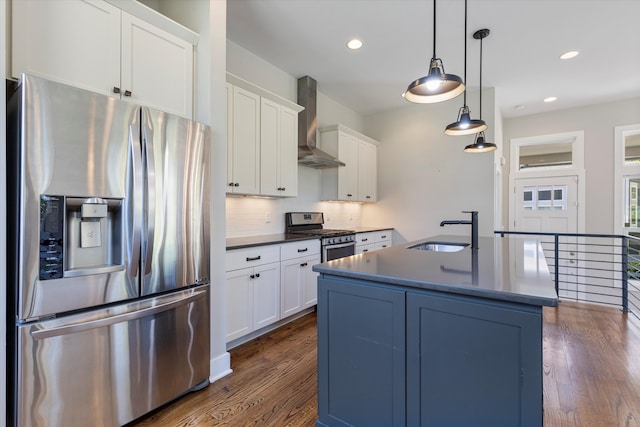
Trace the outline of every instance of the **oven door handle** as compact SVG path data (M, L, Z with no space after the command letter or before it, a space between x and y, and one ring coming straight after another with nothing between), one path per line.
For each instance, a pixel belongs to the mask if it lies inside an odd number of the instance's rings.
M349 246L355 246L355 242L348 242L340 244L334 244L326 245L325 244L324 249L337 249Z

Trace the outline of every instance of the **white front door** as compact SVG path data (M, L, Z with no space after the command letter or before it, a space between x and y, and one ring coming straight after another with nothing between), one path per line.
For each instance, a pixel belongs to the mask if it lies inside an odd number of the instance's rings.
M578 175L572 176L524 178L515 179L514 216L513 229L517 231L558 233L578 233ZM578 239L574 237L561 237L558 256L559 287L561 297L576 298L578 289L577 283L578 267L577 245ZM547 261L553 271L555 267L553 238L549 236L543 239L543 247Z

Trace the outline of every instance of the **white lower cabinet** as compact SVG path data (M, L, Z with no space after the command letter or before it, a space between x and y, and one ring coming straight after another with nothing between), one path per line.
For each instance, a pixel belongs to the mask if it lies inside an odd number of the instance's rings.
M388 247L392 245L392 229L370 232L356 233L356 241L355 254L361 254Z
M315 239L295 242L230 250L226 252L227 312L226 341L230 342L245 336L315 305L317 301L317 273L312 271L312 266L320 263L320 240Z
M321 262L320 257L320 244L319 240L309 240L305 241L283 244L281 248L281 317L285 318L314 305L317 303L317 273L312 271L312 266Z
M280 319L280 250L279 245L268 245L227 251L226 255L227 307L227 342L234 340L273 323Z

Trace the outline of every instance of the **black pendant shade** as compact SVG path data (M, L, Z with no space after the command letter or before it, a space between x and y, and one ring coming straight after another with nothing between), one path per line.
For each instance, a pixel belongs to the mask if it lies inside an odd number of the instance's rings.
M428 74L412 82L402 96L410 102L419 103L436 103L451 99L461 94L465 91L465 84L459 76L452 74L446 74L443 64L441 59L436 57L436 0L433 0L433 53Z
M493 151L497 149L497 147L494 143L486 142L485 138L484 131L480 131L482 132L477 133L473 144L467 145L464 150L466 152L473 153L477 153L488 152Z
M469 107L466 105L460 108L457 121L448 125L443 133L454 136L467 135L484 131L488 127L484 121L480 119L471 119L470 114Z
M459 112L457 121L448 125L443 133L454 136L467 135L479 132L487 129L486 123L480 119L471 119L469 107L467 106L466 99L466 91L465 89L463 105ZM465 12L464 29L464 82L466 86L467 64L467 0L465 0L464 5Z

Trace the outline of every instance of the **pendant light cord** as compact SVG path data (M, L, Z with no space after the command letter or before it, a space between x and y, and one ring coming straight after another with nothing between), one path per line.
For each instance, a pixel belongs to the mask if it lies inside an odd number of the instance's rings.
M432 58L435 59L436 57L436 0L433 0L433 54Z
M480 77L479 75L480 81L480 120L482 120L482 68L483 48L483 38L480 39Z
M467 0L465 0L464 3L465 14L464 25L464 83L466 87L467 81ZM463 104L465 107L467 105L466 98L466 94L467 92L465 88L463 95L464 99Z

